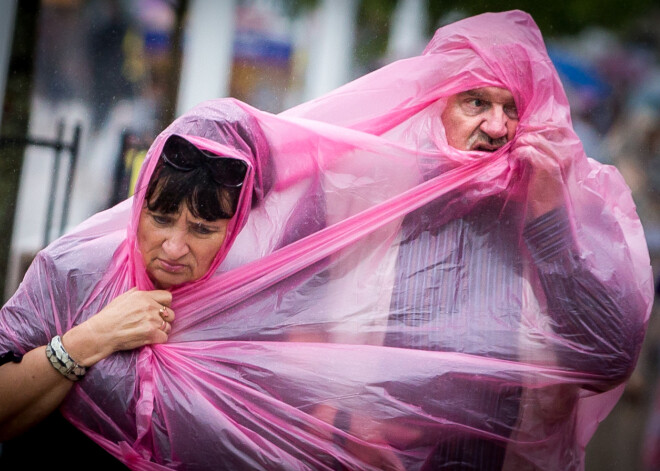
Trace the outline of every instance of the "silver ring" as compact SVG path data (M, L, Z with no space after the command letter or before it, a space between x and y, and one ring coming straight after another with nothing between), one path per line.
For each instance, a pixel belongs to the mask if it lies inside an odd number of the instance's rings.
M159 310L159 314L162 319L165 320L166 315L166 308L165 306L161 306L161 308Z

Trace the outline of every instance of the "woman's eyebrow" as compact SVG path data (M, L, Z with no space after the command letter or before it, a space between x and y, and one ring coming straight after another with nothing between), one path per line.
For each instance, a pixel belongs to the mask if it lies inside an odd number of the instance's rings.
M219 230L219 226L213 223L204 221L189 221L190 225L198 227L202 227L211 230Z
M167 213L155 210L151 210L147 208L147 211L152 215L161 217L165 218L169 218L173 216L169 213Z

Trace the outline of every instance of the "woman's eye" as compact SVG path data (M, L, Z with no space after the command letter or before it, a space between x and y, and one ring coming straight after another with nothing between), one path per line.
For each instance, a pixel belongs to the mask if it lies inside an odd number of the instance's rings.
M193 230L197 233L201 235L207 235L211 234L215 231L214 230L205 226L199 225L193 225Z
M159 225L165 225L169 223L169 219L168 217L155 214L152 214L152 218L155 223Z

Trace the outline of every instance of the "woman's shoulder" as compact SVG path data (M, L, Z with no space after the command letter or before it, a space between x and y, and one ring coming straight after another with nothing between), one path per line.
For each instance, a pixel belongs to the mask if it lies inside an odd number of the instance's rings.
M117 249L126 239L126 230L132 201L129 199L111 208L93 215L66 234L52 242L37 255L36 259L41 261L46 267L56 273L79 274L92 274L105 271Z
M79 275L91 275L105 272L115 253L125 239L125 229L97 236L84 235L80 236L66 236L57 240L39 252L35 258L35 263L39 263L43 268L52 274L64 274L68 276Z
M0 352L10 351L23 353L45 342L58 331L59 326L70 326L79 316L95 310L99 301L85 309L90 301L90 296L103 278L116 250L122 239L116 235L107 234L101 237L61 239L51 244L36 255L19 286L0 311Z
M121 235L113 233L95 237L64 237L52 243L37 254L25 273L19 286L3 309L20 312L30 306L40 311L49 311L57 305L56 311L67 312L76 312L80 306L86 302L89 295L108 272L113 256L124 240L125 230Z

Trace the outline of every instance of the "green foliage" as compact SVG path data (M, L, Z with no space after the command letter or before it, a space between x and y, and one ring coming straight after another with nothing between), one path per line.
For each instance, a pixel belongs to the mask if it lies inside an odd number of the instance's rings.
M398 0L358 0L357 33L355 43L355 57L359 63L368 64L381 57L386 50L391 17ZM321 0L284 0L284 4L287 11L292 16L299 15L320 5Z
M292 16L298 15L305 11L310 10L314 8L319 4L320 0L283 0L284 6L288 13Z
M375 60L383 56L386 50L389 34L390 20L396 6L397 0L361 0L358 11L356 40L355 45L355 56L358 62L365 64L369 64Z
M589 26L598 26L620 31L628 28L631 22L656 6L658 0L580 0L541 2L537 0L426 0L429 18L426 34L430 36L447 18L456 19L486 12L495 12L519 9L530 13L546 38L576 33ZM397 4L397 0L359 0L355 57L359 63L371 65L382 56L386 49L391 18ZM318 6L321 0L285 0L285 4L290 14L295 15Z
M574 0L566 2L541 2L533 0L428 0L431 29L435 29L443 17L450 12L459 12L465 16L470 16L489 11L493 12L519 9L527 12L534 18L545 37L577 33L584 28L590 26L599 26L621 31L632 21L649 10L656 4L656 0L628 0L624 2L617 0Z
M658 7L658 0L580 0L543 2L536 0L426 0L430 19L428 32L432 33L440 24L441 19L452 13L470 16L485 12L493 12L520 9L531 14L545 35L559 35L575 33L588 26L600 26L616 30L624 29L630 22L654 7ZM384 49L378 36L389 29L389 20L398 0L360 0L359 21L361 36L367 37L370 30L377 37L371 41L374 50ZM316 7L322 0L284 0L290 14L298 14L303 11Z

